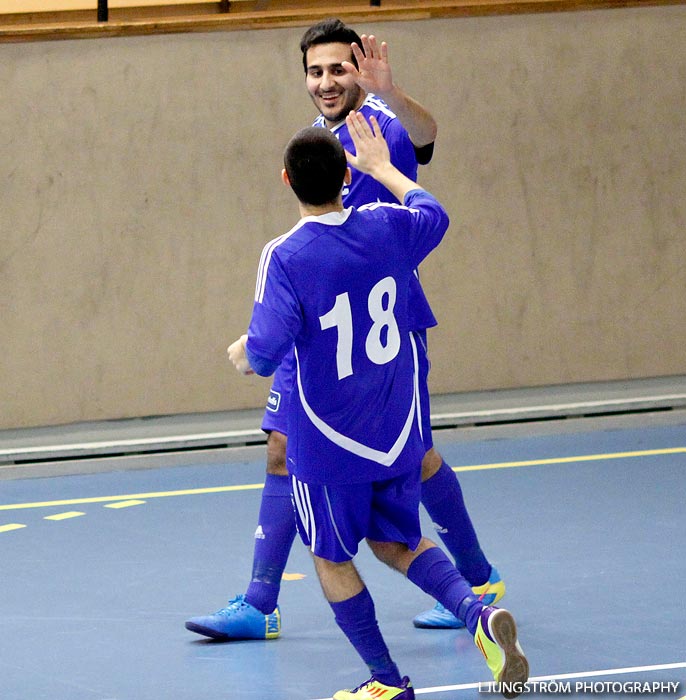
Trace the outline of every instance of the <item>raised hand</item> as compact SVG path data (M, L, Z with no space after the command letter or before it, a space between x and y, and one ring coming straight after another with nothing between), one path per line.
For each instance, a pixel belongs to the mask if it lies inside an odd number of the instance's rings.
M376 119L372 114L369 124L363 114L352 110L346 118L346 123L356 151L354 156L346 150L346 156L350 165L361 171L374 176L378 169L391 164L390 156L387 144L380 130Z
M352 50L358 64L358 69L350 62L343 62L344 69L352 75L359 86L368 93L373 93L382 97L393 89L392 71L388 61L388 48L386 42L381 42L379 46L375 35L361 35L362 48L355 43L351 44Z

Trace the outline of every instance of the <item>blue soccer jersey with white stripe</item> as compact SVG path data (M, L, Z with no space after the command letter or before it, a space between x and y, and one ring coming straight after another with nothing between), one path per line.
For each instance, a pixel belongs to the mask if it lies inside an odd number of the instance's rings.
M417 181L418 164L414 147L404 126L382 99L370 93L358 111L369 121L370 116L374 116L387 143L393 165L411 180ZM353 206L358 207L371 202L398 202L391 192L372 177L351 167L352 173L351 184L343 188L343 203L345 207ZM438 324L416 274L414 279L410 281L410 302L411 324L414 330L423 330ZM355 153L355 147L348 131L347 124L343 121L331 129L348 152ZM326 127L324 117L320 114L312 125Z
M288 471L308 483L350 483L381 480L417 467L424 453L418 418L416 355L409 312L409 282L417 265L440 241L449 223L442 206L427 192L417 189L407 194L404 206L380 203L302 219L292 230L266 245L261 258L247 346L248 355L274 364L280 361L295 341L297 390L293 390L289 410Z

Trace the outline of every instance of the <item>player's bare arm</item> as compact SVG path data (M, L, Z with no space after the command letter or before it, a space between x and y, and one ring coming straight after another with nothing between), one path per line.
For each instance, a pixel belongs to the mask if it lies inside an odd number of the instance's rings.
M362 47L352 43L352 51L358 63L359 69L349 62L342 63L344 69L354 77L357 84L365 91L377 95L383 99L397 116L407 131L411 141L417 148L435 142L437 131L437 124L430 112L396 85L393 80L392 72L388 59L388 46L386 42L379 43L374 35L361 35Z
M355 147L356 156L346 151L346 156L349 163L360 171L369 174L386 187L401 203L409 191L421 188L414 181L407 177L392 164L388 147L379 127L375 117L371 115L369 124L362 114L352 111L346 118L346 123Z

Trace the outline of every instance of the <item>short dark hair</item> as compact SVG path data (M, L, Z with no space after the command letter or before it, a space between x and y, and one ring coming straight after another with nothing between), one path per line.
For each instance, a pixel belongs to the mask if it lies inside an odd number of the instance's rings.
M320 205L335 202L341 192L347 167L345 151L338 139L328 129L321 127L308 127L296 133L289 142L284 153L284 165L292 188L299 201L305 204Z
M362 50L362 43L358 34L351 28L346 25L340 20L336 18L328 18L313 25L306 31L301 40L300 44L304 69L307 73L307 52L310 47L320 44L339 43L349 44L356 43ZM351 61L357 69L358 66L354 54L352 54Z

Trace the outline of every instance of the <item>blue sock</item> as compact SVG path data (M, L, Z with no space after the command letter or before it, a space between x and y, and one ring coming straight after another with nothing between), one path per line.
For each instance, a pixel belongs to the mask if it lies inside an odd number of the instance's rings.
M464 622L469 631L474 635L479 615L484 606L479 600L475 598L469 584L443 551L438 547L434 547L425 551L415 558L408 568L407 576L409 580L440 603Z
M480 547L475 530L465 505L461 487L453 470L443 461L439 470L422 484L422 492L421 501L431 518L443 543L454 559L457 567L471 585L476 586L486 583L491 575L491 566Z
M379 629L375 614L375 609L373 601L366 587L360 593L346 600L330 604L335 616L336 622L370 670L373 677L385 685L394 686L400 686L402 680L398 668L391 658L388 649Z
M270 614L276 607L280 590L281 580L296 533L296 525L290 493L289 477L267 474L263 491L255 539L252 574L252 579L246 591L246 601L265 614Z

